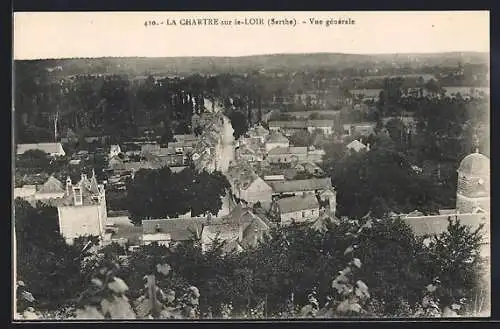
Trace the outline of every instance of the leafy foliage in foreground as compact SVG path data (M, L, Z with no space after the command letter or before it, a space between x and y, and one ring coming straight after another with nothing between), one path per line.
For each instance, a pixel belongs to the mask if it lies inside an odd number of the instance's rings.
M297 225L272 230L269 236L255 248L239 253L223 254L222 249L223 243L217 243L204 254L196 241L181 244L173 248L155 245L145 246L127 256L118 246L108 246L95 255L84 258L86 281L91 283L80 304L85 316L157 318L187 317L204 318L273 318L308 317L405 317L452 316L466 314L472 310L474 301L481 289L478 280L481 270L481 261L478 254L481 232L467 228L450 219L449 231L434 237L416 238L401 219L363 218L359 220L344 219L329 222L323 231ZM27 282L28 286L37 289L38 281ZM197 304L190 302L190 292L196 296ZM118 304L125 308L119 312L114 309ZM43 299L47 296L33 294L36 299ZM197 294L191 287L197 287Z

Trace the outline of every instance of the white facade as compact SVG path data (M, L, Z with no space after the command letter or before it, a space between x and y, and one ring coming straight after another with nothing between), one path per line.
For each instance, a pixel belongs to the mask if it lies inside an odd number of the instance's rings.
M294 221L297 222L302 222L306 221L311 220L318 217L319 215L319 207L316 207L316 208L300 210L300 211L289 212L285 213L281 213L281 224L285 225L290 224Z
M109 155L110 159L111 158L115 156L117 156L121 153L121 149L119 145L111 145Z
M272 189L262 178L258 177L245 189L241 188L237 188L237 193L235 193L238 198L244 200L249 203L264 202L271 202L272 198Z
M315 132L316 130L320 130L324 135L328 136L332 134L333 134L333 127L327 126L323 126L325 127L307 127L308 132L311 133Z

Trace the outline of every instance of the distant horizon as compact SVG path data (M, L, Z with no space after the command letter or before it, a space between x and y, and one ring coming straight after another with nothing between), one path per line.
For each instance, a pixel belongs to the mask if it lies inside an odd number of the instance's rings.
M373 53L359 53L337 52L304 52L272 53L260 53L244 55L235 55L231 56L219 55L196 55L192 56L188 55L184 56L149 56L145 55L137 56L132 55L128 56L103 56L67 57L45 58L21 59L14 59L14 61L37 61L64 60L87 59L118 59L125 58L123 59L137 58L152 59L175 58L238 58L253 57L276 56L303 55L327 55L372 56L395 56L399 55L404 56L430 56L435 55L458 54L466 54L489 55L490 51L479 51L458 50L454 51L428 52L415 53L415 52Z

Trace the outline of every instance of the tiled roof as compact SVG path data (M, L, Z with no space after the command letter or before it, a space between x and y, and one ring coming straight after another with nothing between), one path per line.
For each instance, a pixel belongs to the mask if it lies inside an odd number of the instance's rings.
M128 241L127 242L133 244L131 245L136 245L140 244L141 236L142 238L143 228L140 226L128 225L120 224L115 224L118 228L118 230L110 237L114 240L120 239L124 239Z
M293 192L308 191L323 189L332 189L331 178L314 178L316 179L296 180L267 182L272 188L274 192L281 193Z
M195 147L198 142L198 140L181 140L183 141L175 142L169 142L168 145L168 149L182 148L186 147L191 148Z
M248 163L244 162L240 162L232 165L228 169L226 175L230 183L235 186L238 185L245 189L245 186L249 186L252 182L256 180L258 177L254 171Z
M308 151L306 147L277 147L272 149L267 153L270 155L292 154L301 154L306 155Z
M142 161L140 162L127 162L123 163L123 169L126 170L133 171L137 171L141 169L157 169L161 168L161 164L155 162L147 161Z
M143 234L153 234L157 233L157 225L161 233L168 233L173 241L184 241L192 239L195 236L199 236L201 234L204 223L206 223L206 218L198 218L180 219L161 219L143 220L142 222Z
M283 134L279 133L271 133L267 138L267 143L288 143L289 141Z
M308 120L307 122L307 126L310 127L333 127L334 123L334 121L332 120Z
M407 216L403 218L406 224L409 225L416 235L422 236L427 235L439 234L446 231L448 227L448 218L454 219L457 218L461 224L469 226L473 228L477 228L479 224L483 223L489 227L490 216L489 213L478 213L476 214L458 214L452 215L448 214L444 215L426 216ZM485 229L489 231L488 227Z
M235 222L224 221L219 219L215 220L211 220L210 222L206 222L203 226L203 232L212 233L213 235L222 234L233 234L235 239L238 239L239 234L240 230L240 224L239 224Z
M439 212L440 215L451 215L456 213L456 209L440 209Z
M65 192L65 188L62 182L61 182L56 178L54 176L50 176L46 182L41 186L40 187L37 192L40 193L63 193Z
M340 110L316 110L314 111L298 111L288 112L287 114L298 118L300 117L305 118L309 117L312 113L324 116L339 116L341 112Z
M178 134L180 135L175 135L173 136L175 140L179 142L182 141L190 141L195 140L198 138L193 134Z
M250 136L265 136L269 134L269 131L264 128L260 125L257 125L249 130L249 132L248 132Z
M251 148L246 144L244 144L239 147L239 153L242 154L254 154L257 152Z
M316 164L312 162L309 161L307 162L302 163L302 167L303 166L305 170L313 171L317 170L319 172L323 172L323 170Z
M269 127L276 127L294 129L303 129L307 128L307 122L305 121L301 121L292 120L288 121L269 121Z
M277 203L279 207L281 213L287 213L305 210L319 208L319 204L317 199L315 195L307 195L305 196L298 196L283 198L278 200Z

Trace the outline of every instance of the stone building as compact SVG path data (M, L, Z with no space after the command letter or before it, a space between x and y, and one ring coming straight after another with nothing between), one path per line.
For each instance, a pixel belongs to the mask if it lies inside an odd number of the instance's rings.
M479 208L486 212L490 212L490 161L488 157L476 151L463 159L457 171L458 173L457 191L456 202L456 209L458 213L471 213Z
M65 192L63 197L56 200L53 205L58 207L59 229L61 234L65 239L67 243L71 244L75 238L82 236L97 236L102 238L104 236L107 219L106 201L104 185L98 183L94 172L89 180L86 174L82 174L80 181L74 185L69 177L66 181Z

